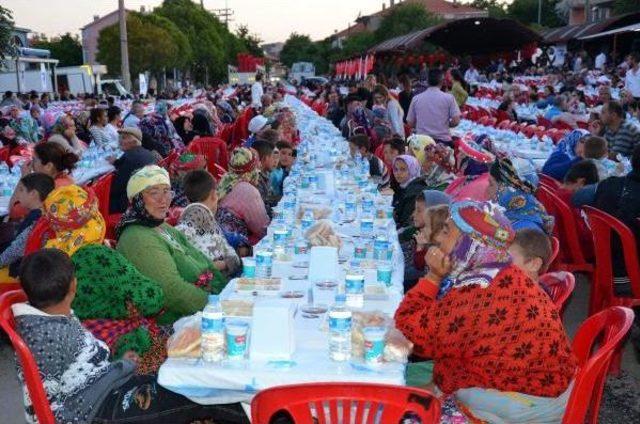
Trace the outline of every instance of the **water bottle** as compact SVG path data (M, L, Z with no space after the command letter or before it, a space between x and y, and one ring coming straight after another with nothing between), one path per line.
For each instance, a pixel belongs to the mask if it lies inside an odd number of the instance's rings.
M329 322L329 348L330 358L335 361L346 361L350 359L351 355L351 328L352 314L345 304L346 298L344 294L337 294L335 298L335 302L328 312Z
M305 212L301 221L301 227L303 232L309 229L314 223L314 217L313 212L309 209L308 208Z
M201 331L201 345L202 359L207 362L216 362L222 360L224 355L224 340L223 317L223 312L220 304L218 295L209 295L207 304L202 312Z
M356 198L354 194L350 192L349 192L346 197L345 202L345 217L347 220L351 220L355 219L357 213L357 209Z
M348 271L345 277L345 293L346 305L351 308L362 308L364 305L364 273L353 268L352 270Z

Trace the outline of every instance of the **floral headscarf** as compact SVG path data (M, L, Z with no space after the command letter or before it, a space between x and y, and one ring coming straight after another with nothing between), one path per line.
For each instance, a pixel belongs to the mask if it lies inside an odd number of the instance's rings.
M496 181L498 186L496 202L505 209L505 215L511 222L514 229L532 228L541 230L548 234L552 233L554 222L553 218L547 214L545 209L534 196L537 186L537 177L534 171L523 170L519 171L509 158L497 159L490 169L490 174Z
M420 165L418 161L415 157L408 155L400 155L395 158L393 163L394 173L396 172L398 160L405 163L407 167L409 176L406 182L400 184L400 188L405 188L414 180L420 176L421 169Z
M172 162L169 170L171 175L176 175L181 172L186 172L199 169L204 169L206 165L206 160L205 156L201 155L197 155L192 153L182 153L176 160Z
M565 154L572 160L576 159L575 149L579 141L590 133L588 131L581 129L576 129L567 134L564 138L560 140L555 149L556 152L561 152Z
M56 189L50 193L44 204L45 212L44 216L49 226L55 233L55 237L47 241L45 248L56 248L65 252L70 256L85 245L93 243L102 243L106 230L106 224L98 208L98 201L92 190L86 191L76 185L69 185Z
M422 163L425 174L425 183L429 188L444 190L455 178L455 160L453 156L453 150L449 147L439 143L435 143L426 145L424 152L424 162ZM425 164L431 164L429 169L424 169Z
M233 151L230 159L228 172L222 178L218 186L217 192L219 200L221 200L232 191L236 184L242 181L251 183L253 185L257 184L259 175L259 171L257 167L258 163L256 156L251 149L242 147L237 148Z
M430 136L424 135L414 134L407 138L409 151L414 157L416 157L421 165L425 162L425 149L431 145L435 145L435 141Z
M515 234L508 220L496 205L488 202L463 201L451 204L451 219L462 233L450 256L452 266L452 270L441 282L438 299L446 295L450 290L472 285L478 285L483 288L488 287L499 272L511 264L511 259L507 249Z

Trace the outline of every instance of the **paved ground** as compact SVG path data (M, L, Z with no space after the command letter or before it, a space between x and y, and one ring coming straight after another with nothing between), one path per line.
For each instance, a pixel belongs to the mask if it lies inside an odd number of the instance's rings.
M629 343L627 343L623 358L623 372L620 378L608 380L600 416L600 424L640 423L640 365ZM4 339L0 343L0 405L3 405L0 421L3 424L24 424L23 403L21 392L16 377L13 352ZM586 317L588 299L589 285L585 278L578 278L576 290L569 302L565 314L565 324L570 335L573 336L579 325Z

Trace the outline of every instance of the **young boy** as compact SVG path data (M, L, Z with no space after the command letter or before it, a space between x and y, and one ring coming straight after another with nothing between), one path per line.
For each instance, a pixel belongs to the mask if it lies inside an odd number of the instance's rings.
M108 347L85 329L70 309L76 293L76 282L73 263L65 253L56 249L41 249L23 260L20 273L21 284L29 302L12 305L17 330L29 348L37 364L56 422L96 423L125 422L148 423L165 423L188 422L194 419L212 419L216 422L248 422L239 404L211 406L198 405L179 395L169 391L157 384L155 377L148 375L135 376L134 371L138 357L130 352L125 353L124 359L110 362ZM26 416L29 422L36 422L29 399L25 397ZM23 380L21 371L18 379Z
M371 143L369 137L366 135L360 134L352 136L349 140L349 145L351 156L354 157L359 152L362 158L369 161L369 172L371 177L378 177L379 179L378 187L383 188L389 186L389 172L383 161L371 152Z
M273 194L279 198L283 195L283 181L288 175L295 159L295 151L290 143L286 141L280 141L275 145L279 152L279 163L277 167L272 170L270 177L271 191L272 189Z
M539 231L532 229L523 229L516 232L516 235L508 250L513 260L513 263L520 268L534 281L538 282L541 274L545 272L549 264L552 254L552 246L551 241L547 235Z
M29 236L38 219L42 216L42 210L44 201L51 191L56 187L53 178L43 173L33 173L22 177L16 188L13 198L28 212L17 228L14 239L0 248L0 267L4 267L8 266L8 276L13 277L17 277L21 258L24 254L25 247ZM4 272L0 270L0 276Z
M272 209L277 203L277 199L271 190L270 181L270 174L276 165L276 161L274 153L275 146L267 141L258 139L254 142L252 147L258 154L260 162L260 173L257 187L265 204L269 217L272 217Z
M217 210L218 200L215 180L211 174L205 170L196 170L188 173L184 178L184 192L190 204L183 211L176 228L184 233L191 243L205 254L215 264L216 268L228 276L236 275L242 265L236 252L229 244L215 219L215 214Z

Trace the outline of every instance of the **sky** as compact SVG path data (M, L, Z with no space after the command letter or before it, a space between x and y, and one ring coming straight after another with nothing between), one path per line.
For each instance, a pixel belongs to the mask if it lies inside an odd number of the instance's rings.
M360 12L366 15L380 10L384 1L389 5L389 0L226 0L227 5L235 12L231 25L234 29L239 24L245 24L265 42L285 41L292 32L310 35L313 40L324 39L336 30L340 31L353 22ZM34 32L53 36L67 32L78 33L80 28L90 22L95 14L102 16L116 9L118 5L118 0L2 0L2 6L11 9L16 26L29 28ZM162 0L125 0L125 6L131 10L139 10L141 5L149 10L161 4ZM204 4L207 9L225 8L225 0L204 0Z

